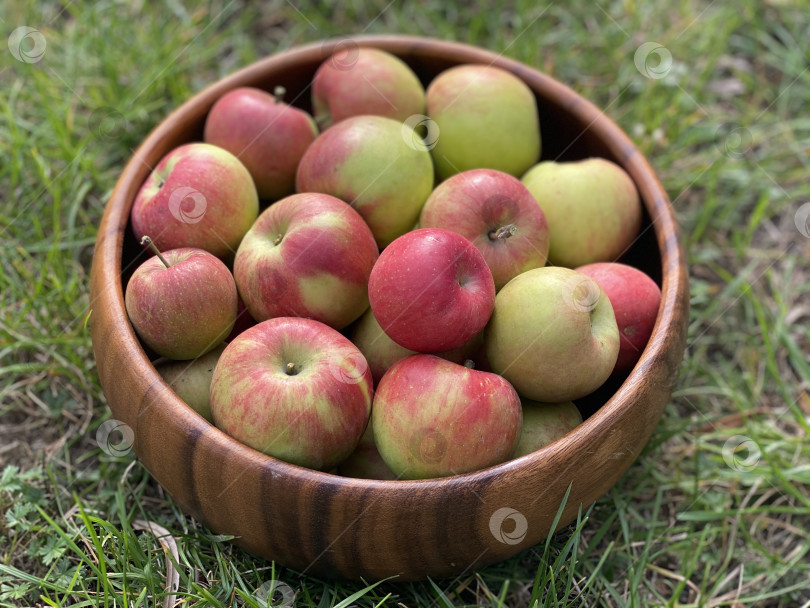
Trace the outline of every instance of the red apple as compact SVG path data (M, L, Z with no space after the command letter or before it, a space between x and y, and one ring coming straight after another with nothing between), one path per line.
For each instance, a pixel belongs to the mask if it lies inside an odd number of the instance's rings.
M502 377L492 373L473 370L432 355L416 354L396 362L381 379L374 398L371 417L375 442L385 462L398 477L412 479L447 476L474 471L503 462L511 457L520 438L522 414L519 396L513 387Z
M197 358L220 344L233 328L237 312L237 290L231 273L221 260L204 250L192 248L182 248L167 251L162 255L149 258L135 270L126 287L125 305L130 321L143 342L158 354L171 359L186 360Z
M326 127L350 117L361 115L373 115L384 116L402 122L411 116L417 114L423 115L425 111L425 90L415 73L399 58L382 50L364 47L352 49L350 58L341 53L327 59L316 71L312 84L312 102L314 115L319 125Z
M223 259L230 259L247 231L258 216L258 197L250 174L243 164L231 153L219 147L204 143L191 143L176 148L164 157L147 178L137 194L131 212L133 230L138 240L148 234L159 249L166 250L184 247L201 248Z
M506 173L490 169L474 169L459 173L449 178L436 187L422 208L419 226L443 228L455 231L469 239L481 252L491 270L497 291L515 276L530 269L544 266L549 248L549 235L545 217L536 200L518 179Z
M352 328L351 341L360 349L367 361L371 370L375 385L392 365L399 360L416 353L416 351L404 348L392 340L383 330L369 308ZM444 352L434 353L440 357L460 364L469 359L475 361L477 369L483 369L479 363L483 348L483 332L479 332L473 339L461 346Z
M589 276L598 283L609 299L614 310L620 335L620 345L618 358L613 373L625 373L630 371L638 360L650 337L657 318L661 297L661 291L657 284L645 273L633 267L619 263L596 263L578 267L577 271Z
M384 250L372 270L368 286L371 309L385 333L399 345L414 351L432 353L449 350L465 344L484 328L492 312L495 299L495 288L492 275L482 255L469 240L452 231L435 228L420 228L399 237Z
M372 378L363 356L349 340L328 326L310 319L281 317L262 322L241 334L225 348L215 369L211 385L211 411L215 425L233 438L257 450L290 463L321 470L329 470L347 458L355 448L367 426L372 400Z
M261 89L245 87L232 90L218 99L209 112L204 129L204 140L227 150L239 158L251 174L260 198L276 200L295 192L295 176L298 164L305 151L317 136L318 130L311 116L306 112L282 102L284 87L277 87L275 96Z
M239 292L252 317L259 321L274 317L293 316L310 317L340 330L359 317L368 307L367 285L371 270L378 256L378 250L373 235L358 213L342 201L329 195L318 193L303 193L289 196L266 209L245 236L234 259L234 274Z
M342 121L323 132L304 154L298 168L296 185L298 192L321 192L333 195L349 203L364 218L381 249L399 236L410 230L418 218L421 208L433 188L434 176L433 167L429 151L413 143L419 139L412 128L393 119L377 116L356 116Z

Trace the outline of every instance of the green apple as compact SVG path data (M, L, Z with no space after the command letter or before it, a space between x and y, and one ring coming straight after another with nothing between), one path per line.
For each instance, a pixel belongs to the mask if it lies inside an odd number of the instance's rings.
M625 253L639 234L642 217L642 207L634 182L621 166L602 158L592 158L579 161L567 162L544 161L531 168L521 179L538 202L546 217L550 238L548 259L550 264L572 268L590 263L615 261Z
M154 365L161 376L184 402L209 422L213 422L210 407L210 387L214 369L221 354L225 347L224 343L200 357L189 361L179 361L165 360Z
M438 137L431 152L439 179L444 179L458 172L479 168L496 169L518 177L540 159L541 139L535 95L524 82L509 72L496 67L481 65L461 65L440 73L429 85L426 94L428 115L437 127Z
M506 378L517 390L521 397L543 402L557 403L580 398L594 391L610 376L618 356L620 340L617 323L609 299L593 279L575 271L559 267L544 267L523 272L505 285L496 296L494 310L485 332L486 353L492 370Z
M390 367L398 361L417 352L399 345L385 333L369 307L352 328L351 339L365 357L371 371L375 386ZM481 353L483 342L483 332L480 332L468 342L459 347L446 351L434 353L438 356L449 361L461 364L468 360L474 360L478 369L482 368Z
M556 404L538 402L522 398L523 425L520 440L515 453L516 458L533 452L555 441L583 422L582 415L574 403L570 401Z
M364 479L395 480L397 477L384 461L377 448L374 439L372 426L369 424L355 449L350 456L339 465L337 473L343 476Z

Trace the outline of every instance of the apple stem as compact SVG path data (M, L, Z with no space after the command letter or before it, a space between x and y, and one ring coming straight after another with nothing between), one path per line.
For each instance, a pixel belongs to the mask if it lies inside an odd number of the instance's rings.
M276 103L282 102L285 95L286 95L286 91L285 87L279 85L274 88L273 94L275 98Z
M295 375L297 372L295 368L295 364L292 362L288 362L286 366L285 371L288 375Z
M497 229L490 231L488 235L491 240L503 240L510 237L515 235L517 231L517 226L514 224L508 224Z
M161 253L152 240L148 235L144 235L141 240L141 245L146 245L150 247L167 269L170 265Z
M280 244L283 239L283 234L278 234L273 241L273 245L276 246Z
M466 359L463 364L465 368L471 369L475 369L475 362L471 359Z

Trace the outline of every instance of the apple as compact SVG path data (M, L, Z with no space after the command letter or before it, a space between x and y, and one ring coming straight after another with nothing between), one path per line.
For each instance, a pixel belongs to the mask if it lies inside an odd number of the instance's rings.
M384 373L396 362L416 352L399 345L386 335L370 308L360 317L354 326L350 337L352 341L364 355L371 371L375 387Z
M394 480L398 478L382 458L375 444L371 424L369 424L354 451L348 458L339 465L337 473L343 476L365 479Z
M370 305L374 315L386 334L399 345L414 351L432 353L449 350L465 344L484 328L492 312L495 296L494 281L483 257L471 242L457 233L440 228L420 228L398 238L383 251L371 271L368 287Z
M596 281L606 294L612 305L617 322L620 336L620 346L618 358L613 373L625 373L630 371L638 360L650 337L657 318L661 297L661 291L657 284L646 274L639 269L620 263L594 263L577 268L577 271L587 275Z
M414 115L423 115L425 111L425 90L415 73L401 59L385 51L364 47L353 49L350 61L340 53L327 59L316 71L312 84L312 107L317 123L324 128L350 117L361 115L374 115L383 116L402 122Z
M502 375L513 384L522 397L543 402L557 403L581 398L596 389L611 375L619 350L619 331L610 301L593 279L570 269L559 267L545 267L527 271L517 276L498 292L493 313L485 333L487 357L494 372Z
M352 341L364 355L370 367L375 386L387 370L397 361L417 352L403 347L391 339L384 331L374 316L373 311L369 308L360 318L354 326L350 337ZM435 354L440 357L460 364L470 359L476 362L476 368L481 369L479 360L483 344L483 332L479 332L473 339L459 347Z
M237 311L237 292L233 277L225 264L215 256L201 249L191 248L178 248L149 258L136 269L127 284L125 294L125 308L135 331L144 343L159 355L175 360L187 360L199 357L219 345L230 332L235 322ZM141 242L151 243L147 235Z
M354 450L367 426L372 402L372 378L363 356L349 340L327 325L310 319L290 317L278 317L260 323L242 333L225 348L215 369L211 385L210 407L215 425L233 438L259 451L289 463L320 470L330 470L348 457Z
M458 172L476 168L496 169L518 177L540 159L541 139L536 100L530 88L516 76L499 68L483 65L461 65L441 72L428 86L426 94L427 114L437 127L438 137L431 151L438 176L442 180Z
M138 241L148 234L159 249L166 250L187 247L201 248L223 259L231 259L243 236L258 216L258 196L250 174L243 164L230 152L208 143L191 143L176 148L163 157L142 185L133 203L131 218L133 230Z
M523 399L522 404L523 420L521 436L514 457L518 457L529 454L557 440L582 423L582 415L574 403L570 401L556 404L544 403Z
M384 461L398 477L409 479L440 477L474 471L506 461L512 456L520 438L522 416L520 399L514 388L503 377L487 372L479 371L427 354L416 354L396 362L381 379L374 397L371 419L375 441Z
M434 189L422 209L420 216L420 226L443 228L458 232L472 242L482 254L492 273L497 291L515 276L527 270L545 265L549 241L548 229L543 212L532 195L518 179L504 172L488 169L472 169L451 176Z
M164 380L186 404L208 421L213 422L210 407L210 388L214 369L221 354L225 348L225 344L220 344L212 350L198 358L188 361L163 360L155 364L155 368Z
M531 168L521 179L538 202L546 217L550 232L549 259L550 264L572 268L591 263L615 261L628 249L639 234L642 218L642 208L634 182L621 167L601 157L577 161L565 162L544 161Z
M413 145L413 138L418 138L413 129L392 119L378 116L356 116L337 123L320 135L304 154L297 172L296 187L299 192L320 192L330 194L347 202L359 213L370 227L380 249L411 229L418 218L423 204L432 191L434 176L429 150Z
M372 233L358 213L344 202L330 195L318 193L302 193L289 196L267 208L244 237L235 257L233 271L239 293L252 317L258 321L274 317L297 316L312 318L340 330L356 319L368 308L367 285L372 268L378 256L378 250Z
M318 135L318 130L313 119L307 112L283 103L284 87L276 87L274 96L263 90L246 86L229 91L215 102L206 119L204 130L204 140L227 150L239 158L253 178L259 198L277 200L295 192L295 176L298 164L305 151Z

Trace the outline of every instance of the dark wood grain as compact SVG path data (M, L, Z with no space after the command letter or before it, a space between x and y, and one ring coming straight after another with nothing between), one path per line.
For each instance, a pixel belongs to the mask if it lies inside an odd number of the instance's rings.
M193 412L161 380L127 320L123 302L124 283L138 260L128 223L132 201L149 168L174 147L199 138L206 113L217 98L236 86L287 87L288 99L305 108L309 106L309 84L316 68L331 52L337 41L313 44L262 60L207 88L170 115L146 139L125 168L106 207L97 240L91 277L92 337L99 377L114 417L133 427L137 456L183 508L219 533L236 535L236 543L255 554L310 574L372 580L399 574L400 580L456 575L508 557L545 539L569 483L572 488L561 526L609 490L641 452L668 402L684 352L688 306L688 274L671 205L654 171L622 131L596 107L560 83L524 65L481 49L453 43L409 37L360 37L355 43L385 49L405 59L426 83L441 70L462 63L485 63L511 70L536 92L543 133L543 159L603 156L621 164L635 180L646 210L645 234L627 255L661 283L663 298L654 333L636 368L601 407L596 406L583 424L563 438L533 454L479 472L438 480L388 482L350 479L304 469L269 458L230 439ZM490 532L491 515L505 506L521 513L529 523L526 536L517 544L503 543Z

